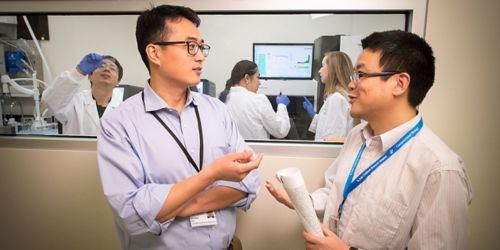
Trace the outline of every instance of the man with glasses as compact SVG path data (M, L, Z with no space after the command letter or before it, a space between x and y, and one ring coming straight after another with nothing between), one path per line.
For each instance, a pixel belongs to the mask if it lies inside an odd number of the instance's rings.
M128 99L118 108L102 119L98 139L98 161L104 193L114 213L117 229L124 249L228 249L236 227L236 208L247 210L256 197L260 183L256 169L262 159L262 154L255 157L243 140L223 103L216 99L203 94L189 91L189 87L199 84L204 62L210 48L203 40L197 28L201 21L194 11L186 7L163 5L146 11L139 16L136 29L136 36L139 52L151 76L143 92Z
M80 63L73 70L64 72L55 79L49 88L43 92L41 102L45 104L63 126L63 134L76 135L96 135L99 120L104 114L117 107L122 101L121 97L113 96L113 90L119 83L123 75L123 69L117 59L108 55L102 55L94 53L90 53L83 57ZM87 76L91 85L91 89L80 91L83 79Z
M433 84L435 71L435 61L432 50L425 40L414 34L401 31L374 32L362 40L363 50L357 61L349 86L349 94L352 116L368 121L353 128L347 138L342 150L331 167L325 172L325 186L310 195L318 215L323 217L323 239L305 231L306 249L466 249L468 233L468 208L472 196L470 182L463 161L424 124L418 107ZM277 190L268 182L267 187L276 199L289 207L293 207L283 190Z

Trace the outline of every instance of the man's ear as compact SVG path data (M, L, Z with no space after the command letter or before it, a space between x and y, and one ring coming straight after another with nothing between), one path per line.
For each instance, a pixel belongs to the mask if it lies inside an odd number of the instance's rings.
M410 83L411 78L409 74L405 72L401 73L399 73L395 76L396 84L393 89L393 93L395 96L399 96L404 94L404 93L409 91Z
M146 53L149 60L150 64L160 65L159 54L159 47L155 45L151 44L148 44L146 47Z

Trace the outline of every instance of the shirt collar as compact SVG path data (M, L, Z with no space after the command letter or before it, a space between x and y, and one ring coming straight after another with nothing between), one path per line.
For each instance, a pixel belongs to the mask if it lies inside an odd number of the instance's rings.
M147 112L156 111L162 109L172 109L151 87L148 79L148 84L145 84L144 90L144 99L145 111ZM196 106L198 106L199 101L196 99L199 99L199 96L195 95L188 89L186 103L184 107L185 108L190 105L192 104Z
M232 91L243 92L248 91L247 89L241 86L235 85L237 86L233 86L229 89Z
M377 139L381 141L382 145L382 150L385 152L392 146L410 130L417 124L422 117L419 113L415 117L401 125L386 132L378 136L373 136L372 131L367 122L364 128L360 131L363 143L364 143L368 140L373 139Z

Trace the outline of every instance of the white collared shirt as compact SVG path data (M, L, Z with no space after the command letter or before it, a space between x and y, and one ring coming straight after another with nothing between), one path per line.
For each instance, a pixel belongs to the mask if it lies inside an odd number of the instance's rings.
M324 215L324 224L330 227L348 245L362 249L465 249L467 245L468 231L468 209L472 196L470 181L462 160L450 149L425 125L419 133L377 169L362 183L350 193L345 202L338 228L334 228L334 222L338 215L338 208L343 198L343 193L346 180L356 156L362 144L367 144L353 178L355 178L379 157L418 122L421 116L417 114L415 118L379 136L371 136L369 126L364 123L353 128L340 154L325 174L325 187L317 190L311 196L318 215Z

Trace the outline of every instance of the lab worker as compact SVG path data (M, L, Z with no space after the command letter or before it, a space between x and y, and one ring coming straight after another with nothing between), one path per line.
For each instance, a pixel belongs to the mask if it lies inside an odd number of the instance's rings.
M322 66L318 72L321 78L321 82L325 85L324 95L323 97L325 101L318 114L316 114L310 101L304 98L303 106L312 120L308 131L315 133L315 141L323 141L328 138L333 138L346 137L348 133L352 128L354 123L360 123L352 119L350 112L351 106L347 98L348 86L350 81L350 77L353 67L352 63L348 55L339 51L325 53L322 63Z
M62 72L53 82L50 87L43 92L42 97L42 103L48 107L55 117L63 126L63 134L74 135L96 135L99 124L99 120L104 114L117 107L122 101L122 96L117 95L113 96L113 88L118 85L123 75L123 68L115 57L91 53L84 56L80 63L73 70ZM83 80L87 76L91 84L91 88L86 90L80 91Z
M266 96L261 94L256 93L260 85L259 77L260 75L257 65L253 62L248 60L242 60L235 65L231 73L231 78L227 81L225 89L220 95L219 99L226 103L229 113L233 118L240 132L244 139L270 139L270 135L276 138L282 138L286 137L290 130L290 121L288 115L287 106L290 102L289 98L285 95L280 95L276 97L277 111L274 111L270 102Z

